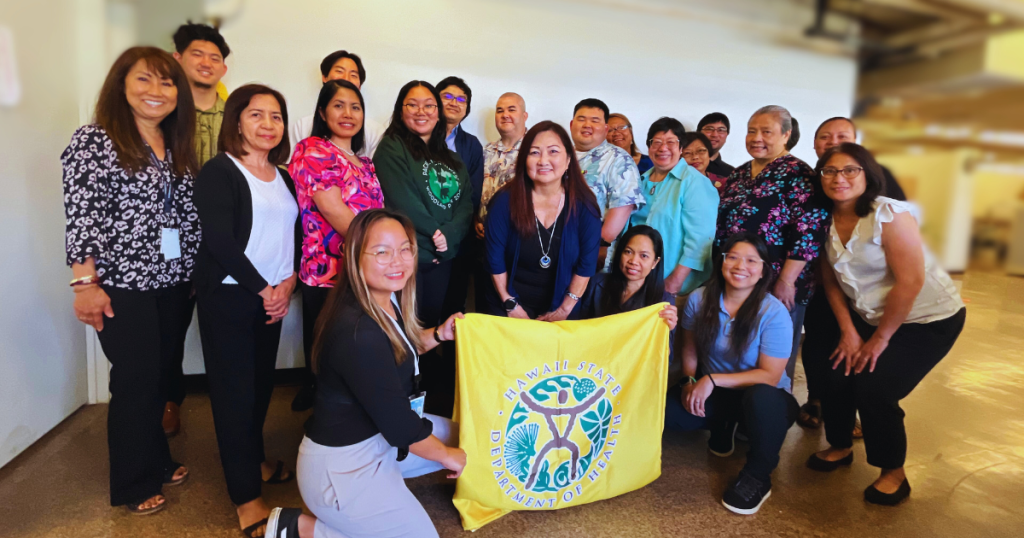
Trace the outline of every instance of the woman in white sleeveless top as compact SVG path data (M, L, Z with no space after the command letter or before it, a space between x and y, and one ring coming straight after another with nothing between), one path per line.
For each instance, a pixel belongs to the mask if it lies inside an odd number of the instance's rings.
M833 220L827 244L827 260L822 272L828 300L840 324L842 338L832 357L833 363L823 403L824 424L830 448L812 455L806 464L814 470L831 471L853 462L852 435L856 411L860 411L868 463L881 469L880 477L863 492L866 502L895 506L910 495L910 487L903 469L907 444L903 419L905 415L899 404L950 350L964 327L966 311L954 283L922 243L913 205L883 197L884 179L880 167L868 151L859 145L847 142L826 152L817 163L816 188L831 211Z

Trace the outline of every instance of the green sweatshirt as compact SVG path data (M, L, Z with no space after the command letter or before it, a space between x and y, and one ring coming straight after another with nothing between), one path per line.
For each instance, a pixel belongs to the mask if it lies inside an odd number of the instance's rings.
M471 181L466 168L454 153L459 166L455 170L439 162L414 159L402 141L392 136L384 136L373 155L373 162L385 199L385 207L402 212L412 220L416 230L419 262L426 263L453 259L459 251L460 244L470 231L472 215ZM440 230L447 240L447 251L437 252L432 238L436 230Z

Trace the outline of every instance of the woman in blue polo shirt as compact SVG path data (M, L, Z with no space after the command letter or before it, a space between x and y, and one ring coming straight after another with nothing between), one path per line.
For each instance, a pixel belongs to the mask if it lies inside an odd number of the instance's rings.
M785 371L792 345L792 322L785 306L769 293L774 277L765 241L753 233L742 232L728 238L716 259L711 277L704 288L696 290L690 295L681 315L683 372L686 380L682 386L671 389L666 404L666 428L678 430L710 429L709 450L717 456L726 457L733 453L735 432L740 420L744 423L750 443L746 464L723 496L723 505L734 513L755 514L771 492L771 474L779 462L779 453L787 431L798 415L798 404L789 391L790 381Z

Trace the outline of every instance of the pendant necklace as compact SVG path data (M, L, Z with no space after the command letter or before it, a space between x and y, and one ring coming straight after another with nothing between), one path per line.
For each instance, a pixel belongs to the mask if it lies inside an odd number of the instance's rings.
M349 150L347 150L339 146L330 139L327 140L336 148L340 151L350 156L354 156L356 154L355 153Z
M558 208L555 221L552 228L547 248L545 248L541 236L541 224L539 218L535 217L535 223L537 228L538 238L542 255L539 262L541 268L546 269L550 267L552 261L549 254L553 241L553 237L557 229L558 219L563 207L565 196L563 192Z

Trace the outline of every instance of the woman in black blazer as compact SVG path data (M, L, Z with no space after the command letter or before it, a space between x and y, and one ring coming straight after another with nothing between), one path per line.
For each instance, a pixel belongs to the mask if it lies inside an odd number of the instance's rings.
M234 91L225 104L225 116L218 143L220 153L204 166L196 182L195 202L203 230L195 277L201 338L220 455L230 496L236 508L240 526L246 536L262 536L270 510L262 498L261 483L281 483L294 477L280 462L269 462L265 457L262 431L273 388L273 377L281 330L280 321L287 315L290 299L296 283L300 242L296 240L299 213L294 184L286 171L278 167L287 160L289 144L285 130L287 120L285 100L278 92L263 85L246 85Z

